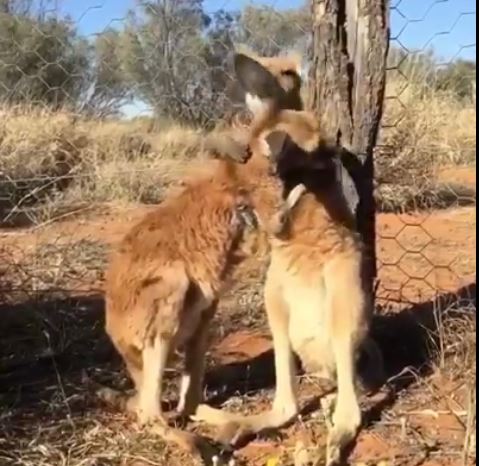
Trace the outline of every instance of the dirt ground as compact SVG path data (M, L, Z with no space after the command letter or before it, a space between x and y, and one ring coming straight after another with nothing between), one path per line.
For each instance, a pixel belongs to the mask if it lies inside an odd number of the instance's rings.
M127 384L123 370L102 329L102 272L109 247L118 241L130 224L141 217L150 207L98 211L33 230L0 231L0 247L3 251L3 277L16 277L9 283L11 292L0 307L0 465L77 466L115 465L130 466L193 464L192 460L138 429L130 418L97 402L89 384L90 379L123 387ZM475 357L476 207L460 208L416 214L380 214L377 221L379 270L378 316L373 329L386 357L389 382L379 393L361 397L367 422L351 454L350 464L424 466L454 466L475 464L475 438L472 434L472 412L475 408ZM259 411L268 407L273 393L271 342L261 304L261 286L265 263L251 259L238 270L232 287L222 302L209 361L207 396L211 403L245 411ZM269 459L280 458L279 465L291 465L298 440L304 443L313 457L324 454L326 428L317 407L317 397L327 392L321 382L299 374L301 404L313 406L298 421L275 436L258 438L237 453L239 463L255 466L266 465ZM34 299L25 289L37 289ZM29 260L32 266L20 267Z

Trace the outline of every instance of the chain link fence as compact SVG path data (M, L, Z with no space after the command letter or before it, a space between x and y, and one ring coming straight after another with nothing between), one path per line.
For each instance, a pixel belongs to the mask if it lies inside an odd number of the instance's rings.
M138 435L127 442L119 433L107 448L97 437L106 433L97 426L110 419L79 416L79 399L83 406L95 406L78 391L78 379L65 379L59 374L112 360L112 351L103 348L101 289L108 252L130 225L151 209L181 178L186 168L199 161L198 148L201 135L227 125L238 108L228 89L231 82L230 57L238 44L268 56L293 50L307 56L311 23L309 7L300 2L275 1L249 4L235 0L73 1L0 0L0 312L0 386L10 407L18 394L12 387L26 386L52 400L32 413L29 405L19 413L0 414L0 426L13 422L17 431L0 428L0 465L117 464L124 455L148 457L149 448ZM462 299L475 308L476 232L476 8L470 0L391 0L391 41L384 118L376 153L378 304L381 309L399 311L412 305L443 302L437 298ZM240 273L231 292L222 300L228 321L219 325L220 336L240 327L259 329L265 325L261 302L263 264ZM45 415L50 419L48 449L38 442L29 443L32 437L44 438L24 425L29 418ZM71 434L67 453L59 439L66 431ZM469 444L460 451L467 461L473 444L469 435ZM82 463L87 451L98 462ZM52 385L61 389L51 398ZM106 379L118 378L108 369Z

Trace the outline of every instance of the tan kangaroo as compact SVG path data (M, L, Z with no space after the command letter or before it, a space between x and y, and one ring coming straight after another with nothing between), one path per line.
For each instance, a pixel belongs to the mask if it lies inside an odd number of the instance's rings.
M136 389L134 395L124 402L127 408L135 413L141 423L154 423L154 430L167 440L172 441L192 452L198 452L198 436L167 425L161 407L163 375L170 354L184 349L185 359L177 411L182 416L193 414L202 398L202 386L209 327L227 275L242 256L242 248L249 235L247 226L253 210L263 228L271 228L272 233L284 233L283 226L286 212L294 206L304 189L301 185L284 200L282 181L271 172L267 144L263 140L263 146L256 144L256 149L246 163L239 164L229 160L212 160L209 173L189 182L180 193L167 199L154 211L150 213L127 234L112 256L106 275L106 330L125 363ZM103 389L99 394L105 399L122 403L112 389Z
M304 182L308 190L290 213L291 223L286 237L271 237L271 259L264 291L265 305L273 338L276 378L276 391L271 411L252 416L241 416L200 404L194 419L212 424L225 426L224 431L233 443L245 434L256 433L269 428L277 428L291 421L298 413L298 403L295 384L293 352L298 354L306 370L337 381L337 396L327 443L327 465L340 463L344 448L354 439L361 424L361 413L355 386L355 364L361 345L370 353L373 370L382 372L382 358L376 345L368 336L368 328L372 312L371 301L363 282L362 267L363 255L361 242L355 230L355 222L344 198L332 163L322 173L295 169L299 164L314 166L314 158L330 160L336 150L322 144L319 128L306 124L313 116L303 111L299 93L299 75L291 76L289 67L283 72L284 58L251 58L244 56L236 58L236 72L247 92L246 101L254 115L263 113L263 104L275 113L269 123L263 125L270 131L285 127L282 116L287 115L288 135L295 134L297 147L279 154L278 170L286 186ZM276 80L278 88L285 77L297 83L292 100L282 99L277 107L270 105L272 80ZM260 122L255 134L262 133L262 115L253 121ZM301 144L302 131L306 131L308 144ZM310 151L315 153L306 154L301 147Z

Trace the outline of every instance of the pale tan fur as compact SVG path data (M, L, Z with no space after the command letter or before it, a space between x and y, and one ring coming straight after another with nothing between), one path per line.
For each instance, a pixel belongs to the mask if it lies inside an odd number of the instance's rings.
M176 428L169 427L161 409L163 375L169 358L175 350L185 350L185 363L180 392L178 411L181 416L193 414L202 398L202 386L208 331L227 274L242 256L242 247L248 235L247 221L254 211L263 227L276 229L277 214L293 207L301 193L297 190L292 191L287 200L283 200L283 185L271 172L266 152L256 152L246 164L237 164L227 160L210 161L211 169L188 183L180 193L167 199L153 212L149 214L127 234L112 256L106 275L106 331L123 359L135 386L135 393L127 401L112 389L102 389L99 393L105 400L125 405L136 414L141 423L153 423L155 431L167 440L172 441L192 452L199 452L199 437ZM268 151L265 141L262 150Z
M354 439L361 424L361 414L355 386L355 363L360 347L364 346L370 354L376 371L382 371L382 360L376 345L367 335L372 311L371 300L364 285L362 267L363 255L361 242L355 230L355 223L332 169L321 179L315 179L316 174L306 175L309 191L300 198L296 207L290 212L291 222L286 238L271 238L272 253L264 291L265 305L274 346L276 377L276 391L271 411L252 416L243 416L230 413L200 404L195 416L196 420L224 426L223 440L236 441L245 434L255 433L268 428L277 428L291 421L299 412L294 376L293 351L298 354L306 370L328 378L336 378L338 390L327 447L327 466L338 463L345 447ZM271 59L262 63L273 73L282 68L283 58ZM302 125L304 112L292 111L289 128ZM296 161L283 159L283 176L288 182L288 164L294 166ZM318 157L322 156L319 128L317 125L315 139ZM307 161L309 156L297 148L288 157L301 157ZM269 132L275 128L265 124ZM260 135L264 127L257 130Z

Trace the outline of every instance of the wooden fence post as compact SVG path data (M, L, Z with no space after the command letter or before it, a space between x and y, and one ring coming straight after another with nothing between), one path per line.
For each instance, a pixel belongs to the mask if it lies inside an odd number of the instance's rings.
M343 186L350 207L356 216L358 229L362 235L367 252L365 264L370 290L373 291L376 274L374 178L373 154L382 115L386 76L386 65L389 42L389 0L312 0L313 30L310 100L327 135L346 149L340 169Z

